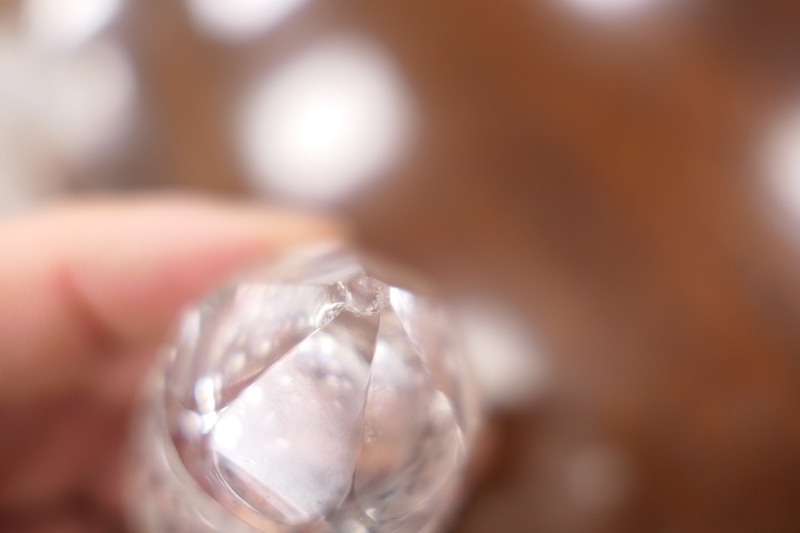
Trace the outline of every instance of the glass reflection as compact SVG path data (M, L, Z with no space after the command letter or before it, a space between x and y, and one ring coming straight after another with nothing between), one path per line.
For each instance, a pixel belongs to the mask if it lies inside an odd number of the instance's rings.
M383 175L398 159L408 144L412 122L410 99L402 79L391 59L369 42L348 38L328 41L305 52L273 72L257 84L245 104L238 127L243 159L257 188L297 203L324 204L339 202Z
M198 26L216 37L231 40L245 40L256 36L277 26L289 16L309 1L307 0L187 0L187 7L193 19Z

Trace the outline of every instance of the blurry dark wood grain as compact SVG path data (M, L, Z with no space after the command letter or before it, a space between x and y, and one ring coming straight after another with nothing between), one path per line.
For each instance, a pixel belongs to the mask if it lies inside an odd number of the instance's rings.
M532 407L502 417L501 457L456 527L461 532L796 532L800 518L800 266L795 246L774 226L752 157L758 128L800 92L795 75L800 10L791 2L704 2L669 10L634 33L601 30L542 1L370 1L332 1L306 15L316 25L362 31L379 39L404 68L420 109L420 132L411 154L385 183L344 206L366 246L420 267L454 291L488 292L509 302L526 317L558 371L551 393ZM153 101L169 132L168 171L159 181L230 192L244 188L232 178L240 172L221 124L219 70L237 55L202 41L171 8L142 2L174 18L168 37L139 49ZM576 456L597 449L612 451L625 481L614 498L587 500L576 494L572 477ZM238 61L255 61L243 52Z

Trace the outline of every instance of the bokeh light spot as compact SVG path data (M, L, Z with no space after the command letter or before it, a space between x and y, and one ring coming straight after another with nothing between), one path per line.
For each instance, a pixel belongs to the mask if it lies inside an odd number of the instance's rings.
M228 40L244 40L255 37L277 26L289 16L309 1L306 0L187 0L187 6L196 24L201 28L216 37Z
M662 0L561 0L566 6L575 10L584 15L596 18L609 19L617 19L637 15L646 11L662 3Z
M65 173L90 164L116 148L130 125L137 95L136 76L128 55L115 43L96 41L66 54L52 54L27 45L25 41L7 36L0 36L0 181L6 182L0 189L25 191L14 195L23 201L57 188Z
M780 118L767 135L764 153L764 166L767 174L770 191L781 205L796 221L800 224L800 108L787 113Z
M325 42L297 56L259 82L245 104L239 125L241 154L257 189L293 202L319 205L338 202L352 195L370 182L383 176L402 154L409 140L412 121L410 99L402 79L391 59L368 42L349 38Z
M547 389L551 378L552 369L549 361L541 348L530 333L530 329L522 320L519 315L506 306L491 299L480 298L460 302L457 306L461 329L464 335L464 344L484 396L494 409L513 409L525 406L542 396Z
M119 12L123 4L123 0L27 0L23 5L23 16L29 37L38 42L46 45L58 47L70 47L84 43L102 31L115 17Z

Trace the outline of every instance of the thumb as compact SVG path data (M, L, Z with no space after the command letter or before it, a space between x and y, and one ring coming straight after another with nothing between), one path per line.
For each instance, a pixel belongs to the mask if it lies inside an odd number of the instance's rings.
M6 259L0 265L0 382L0 405L80 386L102 359L158 342L181 307L248 262L274 254L303 241L340 238L341 230L331 221L246 204L185 197L92 200L62 205L0 224L0 247Z

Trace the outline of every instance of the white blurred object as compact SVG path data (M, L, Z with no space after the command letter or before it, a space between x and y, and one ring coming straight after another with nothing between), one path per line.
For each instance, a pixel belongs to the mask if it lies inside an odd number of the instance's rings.
M585 15L597 18L610 19L618 19L638 15L663 3L665 0L559 0L567 6Z
M201 28L216 37L235 41L253 38L277 26L292 14L306 4L309 0L187 0L187 7L196 24Z
M542 394L550 380L551 368L545 356L531 335L529 329L512 310L496 302L481 299L459 305L459 316L469 356L484 396L491 407L498 409L511 409L529 404Z
M382 177L403 154L408 145L413 120L410 98L402 77L389 57L369 42L352 38L340 38L321 43L293 58L260 81L245 102L238 126L243 159L257 188L294 202L319 205L336 203L350 196L369 183Z
M27 42L3 33L0 37L0 177L1 203L6 209L58 189L68 171L90 163L114 147L130 122L136 95L135 75L127 55L116 44L97 41L67 53L55 53L29 46Z
M23 4L23 19L29 37L36 42L55 47L71 47L85 43L106 28L120 11L124 0L25 0Z

